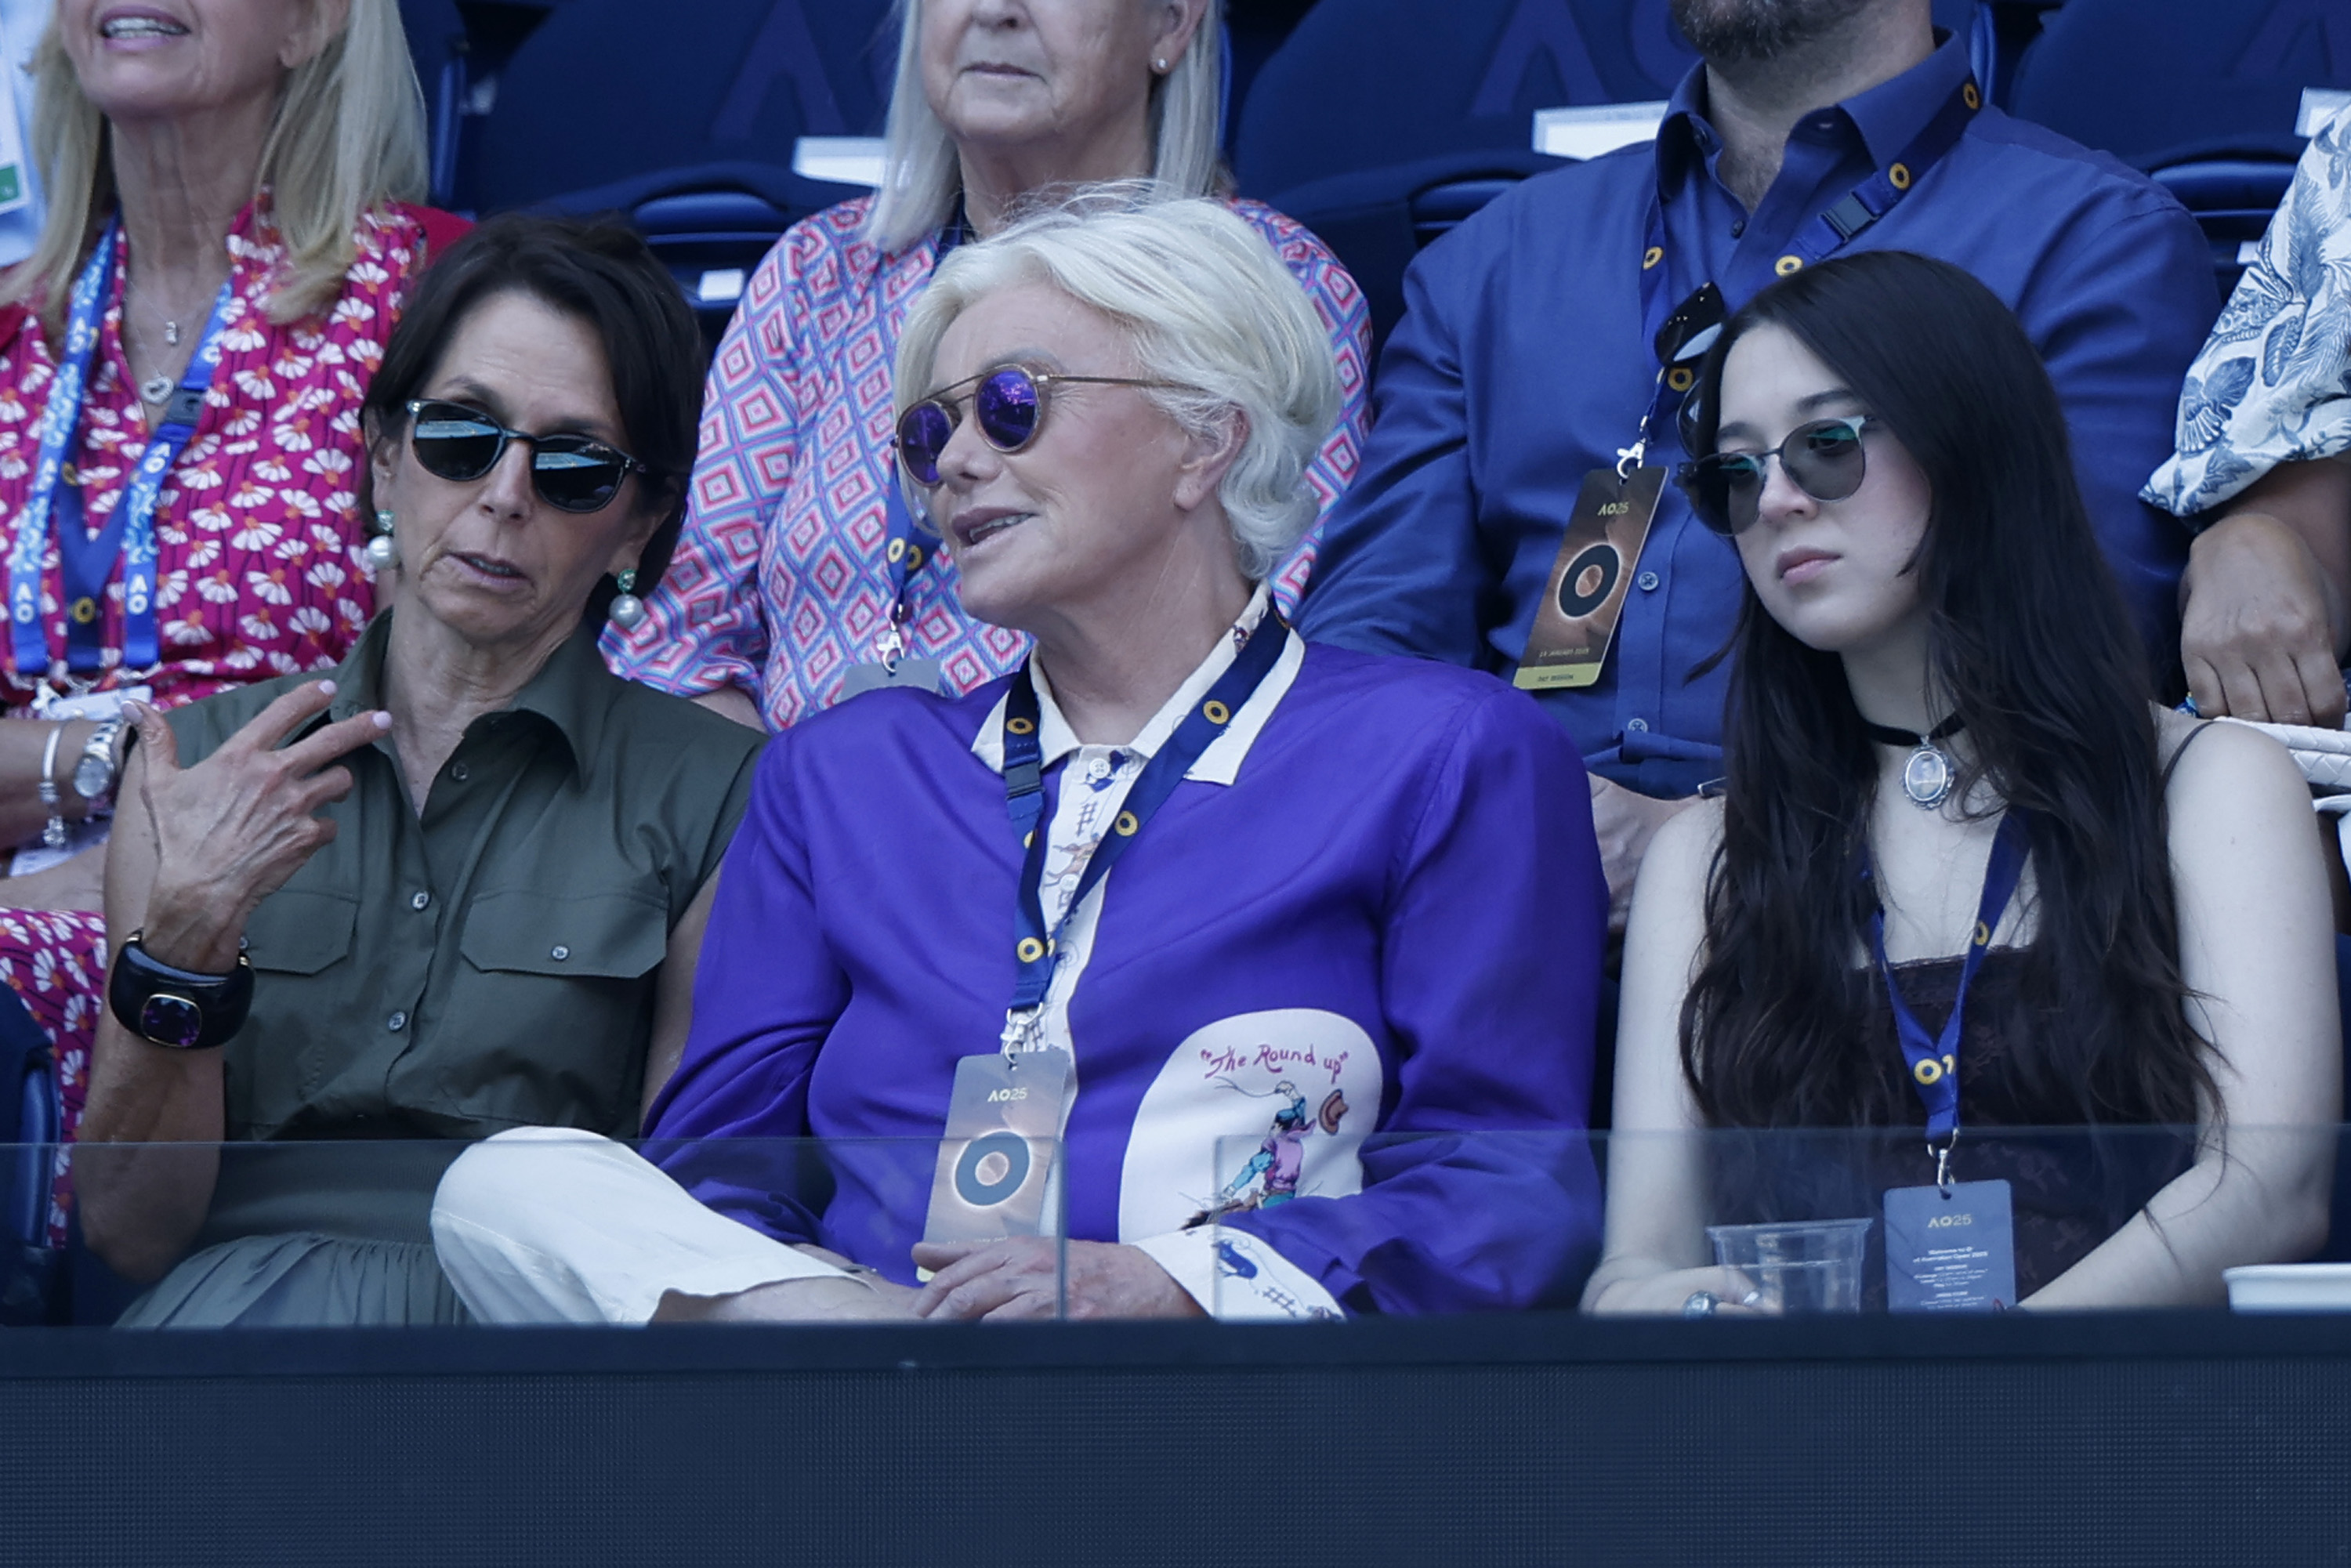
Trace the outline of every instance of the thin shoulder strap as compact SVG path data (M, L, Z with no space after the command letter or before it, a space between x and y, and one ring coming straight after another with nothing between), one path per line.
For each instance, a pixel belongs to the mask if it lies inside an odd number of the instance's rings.
M2190 729L2173 752L2162 769L2159 781L2162 791L2167 793L2178 767L2189 749L2201 735L2210 729L2217 720L2199 720Z

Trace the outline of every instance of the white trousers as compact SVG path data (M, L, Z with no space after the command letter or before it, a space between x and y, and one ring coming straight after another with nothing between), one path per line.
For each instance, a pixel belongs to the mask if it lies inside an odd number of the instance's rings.
M843 1271L710 1209L635 1151L590 1132L566 1128L525 1127L507 1131L472 1147L450 1167L437 1188L431 1224L442 1269L475 1318L487 1323L646 1323L666 1292L695 1296L726 1295L789 1279L842 1275Z

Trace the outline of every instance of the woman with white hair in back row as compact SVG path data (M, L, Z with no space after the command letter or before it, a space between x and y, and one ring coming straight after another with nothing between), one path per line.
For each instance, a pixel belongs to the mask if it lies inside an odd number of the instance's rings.
M1027 638L967 615L955 591L959 563L898 499L891 459L892 364L906 315L941 261L960 244L998 232L1028 203L1093 183L1150 177L1178 196L1219 196L1275 247L1312 307L1338 371L1343 411L1309 472L1318 507L1327 507L1352 480L1364 428L1369 328L1364 298L1353 279L1312 234L1261 204L1234 199L1220 162L1222 0L899 0L900 38L882 189L816 214L788 232L752 276L710 371L686 528L644 614L610 628L603 647L616 673L777 730L863 688L892 683L962 695L1008 673L1027 653ZM1304 549L1284 564L1276 595L1292 607L1311 559Z
M1314 520L1308 469L1335 418L1339 390L1319 320L1259 235L1217 203L1092 200L956 251L910 315L897 361L896 440L912 499L956 550L965 612L1036 644L1012 674L964 696L880 690L800 724L769 745L718 883L684 1052L648 1115L644 1154L571 1130L519 1129L475 1146L442 1182L433 1224L444 1270L475 1315L490 1322L1052 1315L1293 1317L1530 1307L1565 1299L1596 1243L1596 1182L1583 1143L1605 900L1577 752L1527 696L1480 673L1304 643L1272 604L1269 574ZM824 1139L827 1189L801 1191L790 1139Z

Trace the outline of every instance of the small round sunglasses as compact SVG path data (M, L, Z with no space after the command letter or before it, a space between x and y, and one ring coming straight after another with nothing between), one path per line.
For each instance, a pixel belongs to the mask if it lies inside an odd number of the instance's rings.
M1855 415L1815 421L1793 430L1777 450L1756 453L1718 453L1679 465L1675 476L1700 520L1713 531L1729 538L1741 532L1757 520L1768 460L1777 457L1789 479L1813 498L1823 501L1844 500L1856 492L1865 476L1866 465L1861 434L1872 416Z
M496 466L510 442L521 441L531 447L531 479L537 495L553 507L574 514L594 513L611 503L629 473L650 476L653 469L617 449L584 434L559 433L538 436L504 427L486 414L462 404L438 400L414 400L405 405L412 421L409 442L421 466L441 478L461 482L479 479Z
M957 399L949 395L965 387L975 387L970 399L978 432L999 453L1017 453L1034 441L1041 428L1051 386L1057 383L1087 383L1188 391L1178 383L1146 379L1076 375L1031 371L1020 365L1000 366L945 387L909 407L898 419L895 444L903 467L916 483L927 488L940 484L938 463L961 420Z

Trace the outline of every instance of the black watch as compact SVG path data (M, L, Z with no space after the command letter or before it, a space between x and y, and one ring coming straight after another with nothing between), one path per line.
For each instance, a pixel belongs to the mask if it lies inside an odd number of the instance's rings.
M157 1045L182 1050L209 1049L224 1044L240 1030L247 1017L253 992L253 970L241 951L235 968L225 976L185 971L160 962L142 947L143 932L134 932L118 953L109 979L109 1009L126 1029Z

